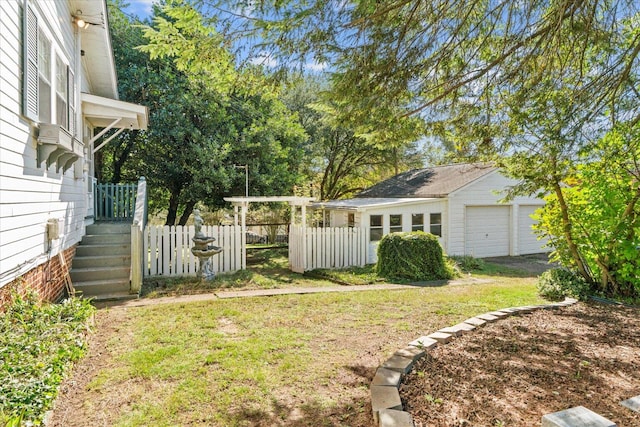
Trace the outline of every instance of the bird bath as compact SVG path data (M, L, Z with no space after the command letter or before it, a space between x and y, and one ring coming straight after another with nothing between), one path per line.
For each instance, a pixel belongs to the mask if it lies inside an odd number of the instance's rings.
M209 245L216 240L215 238L206 236L201 231L203 223L199 210L195 208L194 213L195 235L192 239L194 245L191 249L191 253L199 259L199 267L197 273L197 277L207 280L213 279L215 276L215 272L210 258L223 250L219 246Z

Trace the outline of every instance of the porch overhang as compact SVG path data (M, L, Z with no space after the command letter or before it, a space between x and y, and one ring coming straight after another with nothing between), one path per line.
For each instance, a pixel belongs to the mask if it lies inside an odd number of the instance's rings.
M148 108L144 106L82 92L81 96L83 117L92 125L97 128L108 128L136 130L146 130L148 126Z

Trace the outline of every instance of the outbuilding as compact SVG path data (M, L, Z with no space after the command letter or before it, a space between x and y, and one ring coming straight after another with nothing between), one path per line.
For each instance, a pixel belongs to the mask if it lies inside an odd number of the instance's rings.
M375 248L383 235L392 232L421 230L437 235L445 252L450 255L469 255L480 258L497 256L520 255L544 252L544 241L539 240L532 229L534 212L545 204L539 197L517 197L507 202L502 201L507 190L518 182L503 175L498 167L487 164L453 164L408 171L381 182L359 193L355 198L317 203L312 207L322 210L323 226L328 227L362 227L368 229L368 262L375 262Z

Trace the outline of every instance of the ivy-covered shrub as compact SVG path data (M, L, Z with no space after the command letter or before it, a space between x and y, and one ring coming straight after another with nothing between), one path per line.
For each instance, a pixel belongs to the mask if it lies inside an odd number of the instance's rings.
M4 313L0 313L0 425L21 422L28 425L41 425L44 414L50 407L56 395L59 385L72 362L78 360L86 350L85 339L87 332L87 321L94 311L88 300L70 299L58 304L39 303L34 293L25 297L13 296L11 304Z
M588 283L580 276L572 271L565 268L555 268L547 271L540 275L537 284L538 291L541 296L550 300L561 300L565 297L570 297L584 300L588 297L590 290Z
M420 231L415 232L393 233L385 235L380 242L377 252L378 260L376 267L376 273L380 276L391 279L403 279L417 281L448 279L453 277L453 272L450 265L445 262L442 249L436 236Z

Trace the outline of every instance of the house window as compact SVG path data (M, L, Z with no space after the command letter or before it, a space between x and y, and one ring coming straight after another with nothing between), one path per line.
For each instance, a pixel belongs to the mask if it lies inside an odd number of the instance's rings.
M378 241L382 239L383 233L382 219L382 215L370 215L370 241Z
M402 215L390 215L390 231L391 233L396 232L402 232Z
M424 215L422 214L412 214L412 231L424 231Z
M39 18L33 7L27 2L24 15L23 29L23 113L27 118L40 123L54 123L74 133L75 107L74 97L75 85L73 74L65 61L66 57L60 54L52 55L56 48L39 24Z
M352 228L355 227L355 213L348 213L348 227Z
M56 115L57 119L55 123L69 130L68 103L68 71L66 66L58 54L56 57Z
M38 113L37 117L39 122L47 123L51 123L52 112L51 95L51 43L44 35L42 31L38 31L38 61L37 65L38 71Z
M437 236L441 237L442 235L442 228L441 213L431 213L430 216L430 233Z

